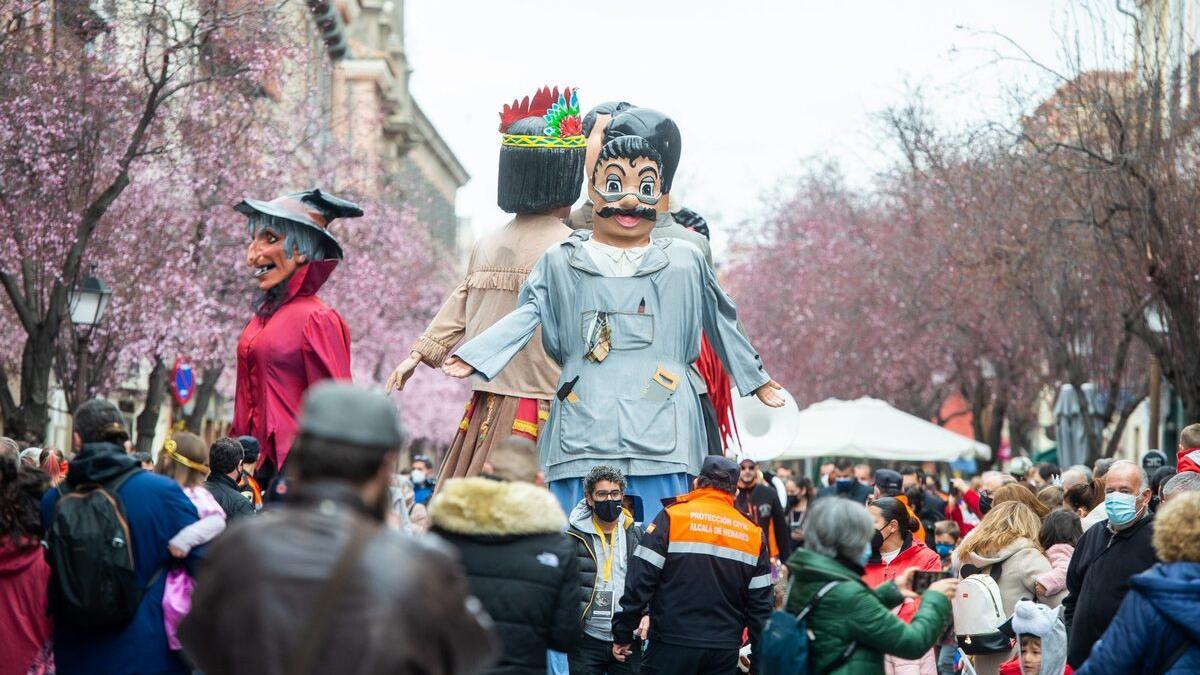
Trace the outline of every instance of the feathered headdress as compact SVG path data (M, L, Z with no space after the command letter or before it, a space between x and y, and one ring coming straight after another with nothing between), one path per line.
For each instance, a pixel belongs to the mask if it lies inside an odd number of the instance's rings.
M584 147L586 140L582 134L582 122L576 89L567 87L560 92L558 88L541 87L532 98L526 97L509 105L505 105L500 113L499 131L503 134L502 145L510 147L553 148L569 148ZM508 134L511 125L522 119L541 116L546 121L543 135Z

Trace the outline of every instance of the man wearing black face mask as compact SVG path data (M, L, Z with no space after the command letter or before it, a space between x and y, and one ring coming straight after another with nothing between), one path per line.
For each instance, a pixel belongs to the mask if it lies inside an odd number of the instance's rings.
M820 490L817 495L817 499L830 496L836 496L852 500L860 504L865 504L872 495L874 489L857 481L854 474L854 461L848 458L839 458L834 462L833 484Z
M575 652L569 656L571 675L597 675L639 672L642 645L638 641L622 663L613 656L612 620L624 589L626 572L633 553L642 539L643 531L621 506L627 481L620 471L611 466L595 466L584 479L584 497L571 512L567 533L577 542L583 592L582 615L584 635ZM648 627L648 616L644 616L636 634L644 640Z

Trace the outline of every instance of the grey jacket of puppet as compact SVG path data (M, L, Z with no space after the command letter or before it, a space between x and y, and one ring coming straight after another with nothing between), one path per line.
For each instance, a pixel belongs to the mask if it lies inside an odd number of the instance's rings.
M705 332L738 390L747 396L770 380L755 349L737 329L736 309L696 247L679 239L655 238L632 278L604 278L582 244L592 233L581 229L548 250L539 260L519 293L517 309L460 348L456 355L486 379L494 378L530 339L540 324L545 352L562 367L558 395L552 402L550 417L539 439L540 458L548 480L582 477L594 464L609 464L634 477L678 473L697 474L707 448L698 397L686 370L699 356L701 330ZM600 363L587 360L586 335L600 311L606 314L611 334L611 351ZM660 368L674 378L674 391L652 380ZM564 383L574 382L568 397L564 393Z

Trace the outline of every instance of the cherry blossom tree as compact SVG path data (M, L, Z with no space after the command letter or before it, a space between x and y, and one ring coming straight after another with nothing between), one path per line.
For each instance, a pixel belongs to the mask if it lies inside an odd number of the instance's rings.
M115 210L144 208L157 221L172 219L167 214L183 200L163 190L152 203L128 204L127 189L141 183L168 182L195 153L221 154L218 144L189 143L189 123L212 111L215 104L228 111L252 112L263 82L278 59L278 46L290 44L278 10L268 5L166 4L151 0L120 3L114 16L105 18L80 5L61 6L41 0L0 0L3 33L0 37L0 206L14 216L0 232L0 284L25 338L19 363L20 400L10 395L9 374L15 363L0 363L0 404L8 433L36 441L46 423L50 375L68 315L69 292L94 261L88 254L100 231L123 231ZM134 236L136 252L161 239Z

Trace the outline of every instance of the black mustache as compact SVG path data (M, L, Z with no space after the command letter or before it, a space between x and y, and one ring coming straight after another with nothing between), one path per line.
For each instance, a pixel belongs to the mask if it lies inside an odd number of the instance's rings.
M605 206L598 210L596 215L601 218L610 218L619 215L632 215L641 218L653 221L657 220L657 213L654 209L646 207L635 207L631 209L622 209L609 206Z

